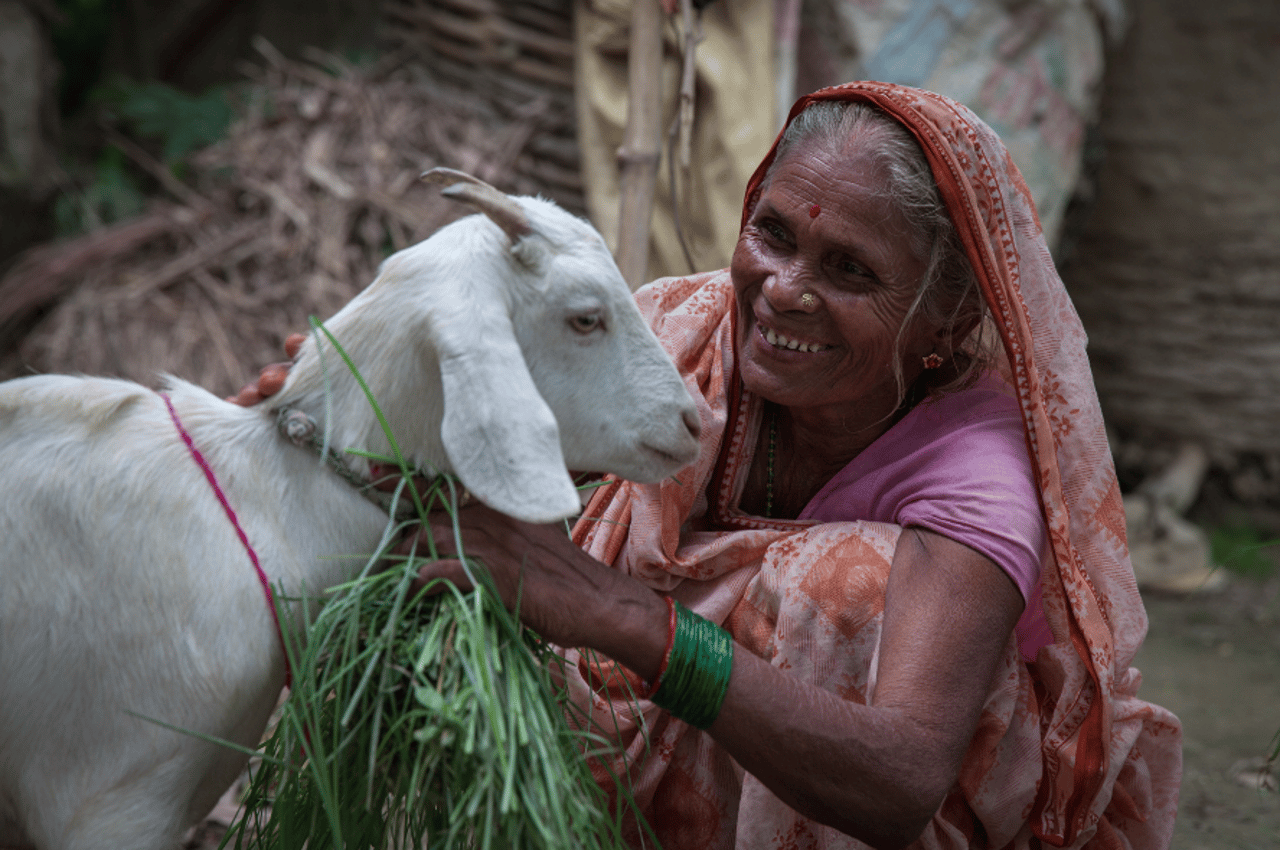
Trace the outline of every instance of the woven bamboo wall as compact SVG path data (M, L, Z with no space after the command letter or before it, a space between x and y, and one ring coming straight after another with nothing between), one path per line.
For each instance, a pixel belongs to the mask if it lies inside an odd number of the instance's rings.
M513 139L511 183L499 188L520 193L540 193L581 214L584 208L573 100L573 48L572 0L384 0L385 39L392 45L409 49L440 83L477 103L492 109L498 119L526 130ZM475 173L485 176L482 162Z

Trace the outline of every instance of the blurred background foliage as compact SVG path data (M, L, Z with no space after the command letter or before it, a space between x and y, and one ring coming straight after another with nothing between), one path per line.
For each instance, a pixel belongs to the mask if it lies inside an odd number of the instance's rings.
M59 68L56 97L62 131L58 157L61 174L52 212L54 235L71 237L139 214L149 197L161 191L155 173L137 162L140 151L164 166L179 181L186 176L185 160L190 154L224 137L235 113L237 92L243 87L242 62L254 57L250 42L259 33L292 54L308 44L328 44L358 65L373 60L373 12L353 0L263 2L247 0L55 0L59 16L51 28L52 48ZM128 152L122 148L131 142L139 147Z

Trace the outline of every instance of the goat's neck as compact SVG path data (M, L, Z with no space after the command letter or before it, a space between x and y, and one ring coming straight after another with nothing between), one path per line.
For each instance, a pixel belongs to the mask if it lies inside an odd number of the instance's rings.
M347 322L346 310L325 323L358 368L388 423L400 452L412 468L430 471L444 471L450 468L440 440L440 425L443 413L439 368L434 352L428 346L416 343L406 331L369 322L367 316ZM272 410L284 407L302 410L314 419L321 432L327 428L330 446L342 455L347 448L389 456L392 448L373 408L348 367L322 334L323 364L314 337L305 344L283 390L268 402ZM355 454L343 455L350 469L363 476L368 472L369 462ZM326 371L331 403L326 406Z

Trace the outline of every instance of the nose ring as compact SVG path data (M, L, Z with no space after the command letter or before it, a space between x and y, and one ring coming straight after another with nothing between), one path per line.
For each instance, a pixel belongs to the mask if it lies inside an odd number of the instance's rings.
M804 307L809 308L814 306L816 302L816 297L807 291L800 296L800 302Z

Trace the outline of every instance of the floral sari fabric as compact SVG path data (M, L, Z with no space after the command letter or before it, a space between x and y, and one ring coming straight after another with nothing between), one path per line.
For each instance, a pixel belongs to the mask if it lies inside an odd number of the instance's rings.
M1028 664L1011 638L955 786L917 844L923 848L1011 847L1164 848L1170 840L1181 772L1181 727L1174 715L1137 697L1140 674L1130 666L1148 625L1128 559L1122 503L1085 352L1085 334L1048 252L1029 193L999 138L964 106L929 92L881 83L853 83L810 94L793 107L791 118L814 99L867 101L900 120L920 141L977 274L1003 345L1004 371L1018 395L1051 543L1042 574L1045 614L1055 641ZM636 296L699 403L704 446L698 461L661 485L610 480L596 492L573 535L588 552L729 629L741 648L850 701L868 703L873 696L886 581L900 528L882 523L776 521L747 515L736 509L759 433L761 401L742 390L734 364L734 295L727 270L650 284ZM618 666L569 651L568 684L575 703L601 732L622 743L620 754L595 766L606 788L625 786L665 849L859 847L859 842L796 814L735 763L709 736L633 695L637 682ZM772 156L770 152L748 187L744 222Z

